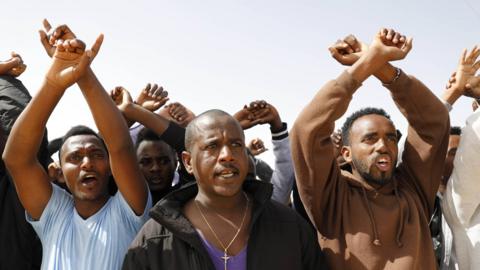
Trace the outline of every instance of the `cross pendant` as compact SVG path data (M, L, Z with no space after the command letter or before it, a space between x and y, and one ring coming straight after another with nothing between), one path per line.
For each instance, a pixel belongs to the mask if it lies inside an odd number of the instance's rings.
M224 252L224 256L220 258L224 260L224 269L227 270L227 262L230 258L226 252L225 250Z

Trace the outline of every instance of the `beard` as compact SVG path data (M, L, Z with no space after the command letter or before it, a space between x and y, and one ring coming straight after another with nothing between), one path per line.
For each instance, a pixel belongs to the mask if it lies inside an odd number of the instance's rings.
M353 156L352 159L353 167L367 183L382 186L391 181L393 173L393 169L389 172L384 172L382 171L378 173L380 174L376 176L371 173L368 165L365 161L357 159ZM392 164L396 164L396 161L395 163Z

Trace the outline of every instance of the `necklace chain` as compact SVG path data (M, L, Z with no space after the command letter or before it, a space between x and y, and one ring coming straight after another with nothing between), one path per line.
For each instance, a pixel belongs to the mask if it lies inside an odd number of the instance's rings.
M225 270L227 265L227 260L230 258L227 253L228 250L238 236L244 224L249 204L249 199L247 195L246 195L244 191L243 194L247 201L241 223L237 230L237 231L232 239L226 247L223 243L219 238L206 218L202 210L201 209L197 200L194 200L197 209L201 215L204 221L216 239L223 249L224 251L224 256L221 258L224 260L225 266Z

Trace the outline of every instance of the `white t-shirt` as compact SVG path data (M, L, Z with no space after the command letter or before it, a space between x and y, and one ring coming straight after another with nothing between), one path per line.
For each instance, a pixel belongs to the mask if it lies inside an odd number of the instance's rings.
M69 193L53 184L53 191L50 199L39 220L35 221L27 213L27 221L30 222L41 240L43 248L42 269L54 270L58 269L67 270L104 270L120 269L127 250L136 235L148 218L147 212L151 207L150 191L145 210L141 216L137 216L119 192L109 199L99 211L85 220L76 211L72 197Z

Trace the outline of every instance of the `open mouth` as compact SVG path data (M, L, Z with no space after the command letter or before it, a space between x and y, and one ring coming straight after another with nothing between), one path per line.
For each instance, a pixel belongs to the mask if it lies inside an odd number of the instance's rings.
M381 171L386 172L390 170L392 166L391 158L388 156L383 156L379 158L378 158L376 162L376 164L377 168Z
M98 180L95 175L86 175L82 178L81 183L81 185L88 188L93 187L98 181Z
M234 177L238 175L239 173L237 169L235 168L230 168L226 169L223 169L216 172L216 176L217 176L224 179L229 179Z

